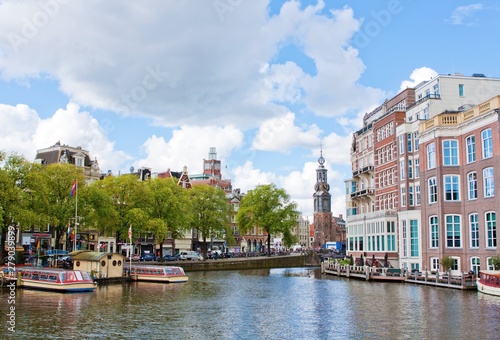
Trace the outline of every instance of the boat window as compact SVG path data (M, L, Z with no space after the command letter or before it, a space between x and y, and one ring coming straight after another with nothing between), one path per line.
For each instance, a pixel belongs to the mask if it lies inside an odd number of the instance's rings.
M117 261L115 260L113 260L112 264L114 265L112 266L116 266L117 265Z
M103 259L101 262L101 266L104 267L105 267L106 263Z
M48 279L50 281L55 282L57 281L57 277L54 275L50 275Z
M83 279L82 275L80 271L76 271L75 274L78 281L82 281Z
M118 262L118 266L121 266L122 265L122 261L120 259Z
M76 261L76 266L79 267L80 265L80 261Z
M75 281L76 279L75 280L75 275L73 271L69 271L68 273L67 271L66 280L67 281Z

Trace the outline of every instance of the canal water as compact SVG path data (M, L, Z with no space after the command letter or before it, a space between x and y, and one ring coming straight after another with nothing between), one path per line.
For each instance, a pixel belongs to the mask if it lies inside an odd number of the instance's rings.
M464 291L400 283L375 283L322 275L318 269L303 268L205 272L189 272L189 283L167 284L136 282L130 284L102 286L95 292L67 294L26 290L17 290L15 297L15 334L8 331L9 291L4 288L0 291L1 327L0 338L27 339L49 337L53 339L320 339L498 339L500 335L500 298L488 296L472 291Z

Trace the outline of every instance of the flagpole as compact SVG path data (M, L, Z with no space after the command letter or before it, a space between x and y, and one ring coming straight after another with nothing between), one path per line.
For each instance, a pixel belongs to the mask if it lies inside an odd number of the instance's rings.
M75 183L76 183L75 194L75 225L74 229L75 231L74 240L73 251L76 251L77 230L78 220L78 182L76 178Z
M131 223L129 230L129 248L129 254L130 272L131 274L132 257L132 245L131 247L132 241L132 225Z

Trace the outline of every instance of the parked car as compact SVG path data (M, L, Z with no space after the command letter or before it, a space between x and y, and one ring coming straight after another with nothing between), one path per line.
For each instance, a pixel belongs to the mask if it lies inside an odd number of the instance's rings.
M179 255L175 254L177 255L170 255L168 254L163 256L164 261L178 261L179 259Z
M179 256L179 259L182 260L203 260L203 256L202 255L195 251L188 251L186 252L181 252Z
M140 261L141 259L141 255L139 254L134 254L130 257L132 258L126 257L126 261L131 261L129 260L136 261Z
M155 261L155 257L153 253L146 253L141 256L140 261Z

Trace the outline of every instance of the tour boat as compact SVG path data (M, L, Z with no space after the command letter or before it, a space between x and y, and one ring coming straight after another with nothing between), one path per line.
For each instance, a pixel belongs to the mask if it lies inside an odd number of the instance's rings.
M182 267L176 266L142 265L131 265L131 275L135 280L142 281L163 282L168 283L188 282L188 277L185 273Z
M77 270L67 270L56 268L31 268L25 267L18 270L20 276L19 281L20 286L24 288L47 290L62 292L78 292L95 291L97 284L92 279L88 272Z
M477 279L477 288L479 292L487 294L496 296L500 296L500 270L485 270L481 271Z

